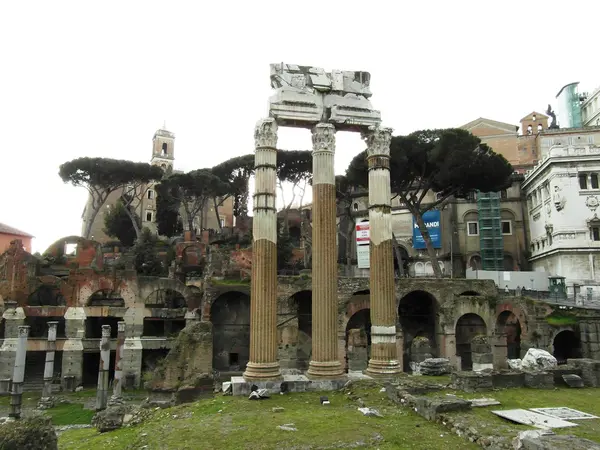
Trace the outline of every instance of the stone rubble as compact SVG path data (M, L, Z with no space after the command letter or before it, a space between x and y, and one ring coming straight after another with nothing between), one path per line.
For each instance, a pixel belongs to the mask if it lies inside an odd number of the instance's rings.
M437 376L447 374L451 372L450 361L446 358L429 358L420 363L420 372L422 375Z

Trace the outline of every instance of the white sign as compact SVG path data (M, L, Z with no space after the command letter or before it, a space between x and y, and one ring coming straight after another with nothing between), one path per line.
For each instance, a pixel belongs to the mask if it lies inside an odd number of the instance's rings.
M356 225L356 242L357 246L369 244L370 240L370 230L369 221L358 223Z
M358 268L365 269L370 269L370 245L357 245L356 249L357 253L357 262Z

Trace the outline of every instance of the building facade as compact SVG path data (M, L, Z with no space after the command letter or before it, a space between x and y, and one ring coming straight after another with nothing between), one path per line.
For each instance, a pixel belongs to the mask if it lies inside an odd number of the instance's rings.
M24 248L27 252L31 253L31 249L33 236L27 233L5 224L0 223L0 254L7 250L10 246L11 242L17 239L21 240Z
M582 121L584 127L593 126L600 126L600 87L599 87L588 96L581 106L582 112Z
M597 295L600 291L600 221L597 210L600 199L600 147L582 139L583 135L575 130L561 130L556 135L556 143L548 149L542 161L532 170L526 174L523 189L526 195L529 223L531 263L534 270L542 270L565 277L569 293L575 295Z

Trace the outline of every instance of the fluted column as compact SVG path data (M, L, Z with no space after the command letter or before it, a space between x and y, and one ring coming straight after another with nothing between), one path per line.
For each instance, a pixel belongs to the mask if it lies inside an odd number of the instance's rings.
M250 354L244 378L248 380L261 380L274 379L281 376L279 364L277 360L277 332L276 327L277 309L277 221L275 200L276 182L276 163L277 125L273 117L258 121L255 131L255 192L253 198L253 237L250 326Z
M370 310L372 326L371 331L371 355L366 372L370 375L392 375L400 372L401 368L398 360L396 344L396 307L394 283L394 265L392 244L391 195L389 166L391 137L392 129L380 127L369 127L369 131L366 137L367 145L367 156L369 175L369 214L370 236Z
M117 342L115 360L115 369L113 385L113 393L111 399L111 403L120 403L121 401L123 378L123 363L122 359L125 342L125 322L119 321L117 325L118 329Z
M307 374L312 377L327 378L342 376L344 371L338 357L337 324L337 274L335 176L334 172L335 128L332 124L319 123L312 129L313 157L312 254L312 356Z
M96 402L96 410L99 411L105 409L107 405L108 395L109 376L110 358L110 339L111 329L110 325L102 325L102 332L100 346L100 359L98 380Z
M40 402L40 406L44 408L53 406L52 395L52 387L54 371L54 366L56 346L57 328L58 322L54 321L48 323L48 334L46 354L44 374L44 383L42 395Z
M26 358L27 348L27 343L30 327L21 325L22 326L18 326L18 332L16 353L13 373L12 386L9 417L16 419L20 419L21 415L21 410Z

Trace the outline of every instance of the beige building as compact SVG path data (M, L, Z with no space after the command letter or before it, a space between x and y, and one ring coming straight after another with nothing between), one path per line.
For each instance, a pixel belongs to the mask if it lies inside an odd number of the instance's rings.
M201 236L201 230L219 230L225 228L230 228L234 227L233 206L233 198L228 198L218 207L219 217L218 220L213 203L207 205L203 214L194 219L196 235ZM174 167L174 155L175 135L163 126L155 132L152 142L152 155L150 163L159 166L168 174L175 172ZM155 233L157 232L156 217L156 191L154 187L157 183L152 183L139 203L136 202L133 206L141 221L142 228L146 227ZM116 240L104 233L104 217L116 203L122 194L122 189L110 194L94 219L91 229L90 239L103 243ZM87 202L82 215L82 235L86 228L86 224L91 218L91 196Z

